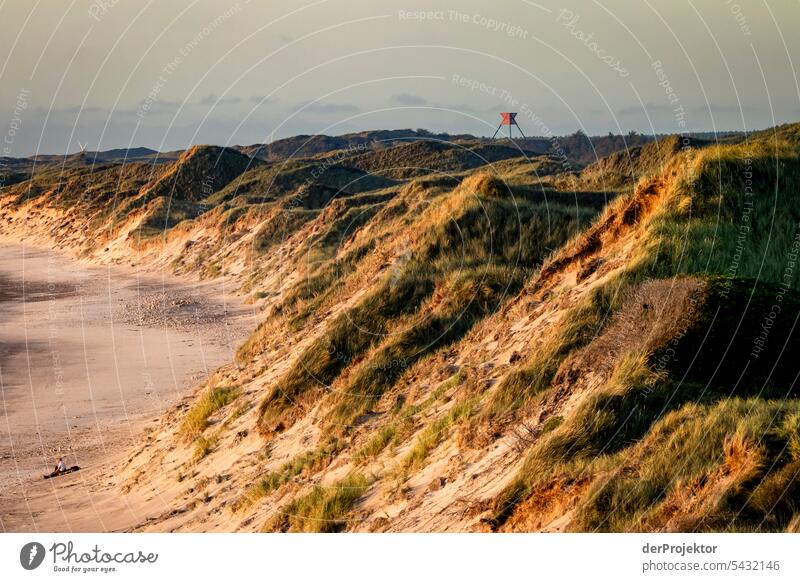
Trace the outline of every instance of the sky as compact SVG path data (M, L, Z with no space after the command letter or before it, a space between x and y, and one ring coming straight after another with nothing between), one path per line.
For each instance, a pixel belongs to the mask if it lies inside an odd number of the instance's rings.
M499 111L519 111L517 119L526 135L564 135L580 130L588 134L752 130L800 120L800 36L800 0L497 0L489 1L459 0L237 0L0 0L0 156L74 152L84 145L90 150L144 146L167 152L200 143L227 145L261 143L297 134L339 134L370 129L421 128L439 132L491 135L499 122Z

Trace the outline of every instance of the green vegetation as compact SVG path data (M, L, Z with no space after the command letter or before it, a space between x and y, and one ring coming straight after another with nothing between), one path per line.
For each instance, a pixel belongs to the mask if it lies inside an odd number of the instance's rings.
M361 464L377 456L389 445L396 444L414 431L414 418L421 413L426 411L444 396L446 392L461 385L466 378L466 374L462 369L443 382L424 400L416 404L401 406L394 410L392 420L382 424L362 448L355 452L353 459L356 464Z
M208 437L204 436L199 436L195 441L193 455L193 461L198 461L210 454L216 447L219 438L219 434L214 434Z
M777 489L791 491L797 488L796 460L790 454L797 401L791 397L796 369L785 357L799 342L793 328L800 306L788 289L800 289L800 271L793 266L800 206L796 193L800 184L797 145L756 139L748 143L713 147L683 155L683 174L659 186L661 196L651 216L643 218L640 243L621 280L627 289L646 278L707 273L698 311L673 315L686 318L686 328L668 344L651 352L631 351L620 355L612 377L557 426L544 426L515 481L495 500L491 523L496 529L535 513L539 498L556 489L579 491L573 529L618 531L669 528L681 530L786 530L797 517L794 507L786 503ZM518 406L517 394L547 389L563 357L563 334L553 334L546 345L499 390L495 398L501 410ZM573 248L592 248L586 238ZM770 503L782 509L770 514ZM765 320L770 333L763 334ZM610 313L618 307L611 301Z
M385 424L380 427L364 446L355 453L353 459L356 464L362 463L369 459L376 457L392 442L397 432L397 430L394 424Z
M253 240L252 251L261 256L284 242L304 224L317 216L320 211L298 208L273 210L269 220L261 230L257 232Z
M567 514L575 531L799 531L800 406L795 386L800 284L800 124L713 144L673 137L653 143L641 136L606 138L570 135L562 144L569 158L590 161L592 145L617 153L581 170L544 156L528 161L507 145L480 141L391 143L342 158L327 155L322 137L303 159L279 159L257 163L234 151L195 147L176 162L129 167L46 166L33 177L4 187L3 209L39 199L66 216L56 236L69 240L86 223L98 237L79 250L88 256L101 244L146 249L164 242L174 269L207 277L231 274L268 315L237 352L238 375L257 396L244 404L237 386L209 387L184 416L180 431L196 463L219 449L226 430L252 406L261 437L306 438L290 430L299 419L310 419L318 444L252 480L232 507L240 512L281 498L282 508L264 528L273 531L341 531L354 522L354 508L374 479L356 471L330 486L328 470L390 468L377 478L404 483L440 453L451 455L456 445L473 457L500 438L525 459L509 484L489 505L489 526L509 530L538 529ZM437 384L457 364L465 369ZM262 463L271 447L256 452Z
M542 434L545 434L554 430L558 428L564 421L563 416L552 416L546 420L542 427Z
M681 518L680 529L707 531L784 531L797 513L795 500L800 489L800 460L792 446L797 440L797 416L800 406L796 400L784 403L759 399L744 400L735 398L708 405L688 404L667 416L629 450L624 451L625 460L615 459L621 466L635 468L635 471L616 471L609 478L597 480L579 507L572 529L584 531L624 531L657 529L675 516Z
M398 380L413 364L438 349L460 338L479 320L498 309L504 299L518 290L521 282L512 269L502 268L486 268L457 273L441 285L441 289L433 295L436 306L429 310L421 322L411 322L401 331L397 332L380 347L353 375L346 389L337 396L335 406L329 418L331 424L346 426L353 423L359 415L369 411L382 394ZM446 297L443 301L436 297Z
M598 335L618 304L624 284L617 279L605 285L599 287L582 303L567 312L555 330L546 336L544 343L534 350L529 359L509 374L491 395L488 403L479 420L486 421L503 419L510 420L517 409L532 398L548 389L559 367L569 354L589 343Z
M211 415L233 401L240 395L241 391L238 386L223 386L211 388L205 391L197 400L187 412L181 427L181 435L188 440L194 439L205 431L208 426L208 420Z
M404 480L409 473L422 467L428 456L434 448L447 438L451 429L463 419L468 418L473 411L476 403L475 398L454 404L446 414L438 418L421 432L413 444L411 449L400 462L399 470Z
M647 237L642 246L642 268L650 277L666 277L684 273L711 273L733 278L750 278L777 283L781 282L785 274L787 255L797 234L797 226L800 221L800 199L796 193L800 187L800 165L796 144L775 143L770 139L754 139L749 143L708 148L699 151L661 210L656 213L648 226ZM788 282L793 289L800 289L800 270L795 269Z
M416 235L401 261L370 296L329 325L326 334L307 349L293 368L273 389L262 405L262 431L292 421L283 413L303 396L315 400L342 372L368 352L368 359L360 365L344 388L336 391L327 425L345 430L370 408L414 363L460 338L477 322L500 308L503 302L517 293L525 280L550 251L575 233L583 220L588 221L594 211L569 209L514 198L513 190L495 178L480 173L429 206L414 222ZM290 322L290 329L297 330L308 312L303 312ZM329 281L332 273L328 271L319 290L331 289ZM314 289L312 278L303 288Z
M704 425L696 427L695 441L684 441L672 462L664 456L664 445L648 447L647 441L675 411L739 411L744 398L754 411L762 409L777 415L775 404L781 401L791 411L798 406L792 388L797 369L783 354L796 351L800 338L791 331L800 312L799 298L787 295L781 300L782 316L771 324L770 342L753 357L753 342L781 287L766 285L757 288L752 281L733 281L713 277L704 283L701 302L697 304L679 334L662 347L648 348L645 343L620 355L610 378L598 389L588 394L577 408L555 426L543 427L541 437L536 441L515 481L496 499L491 524L501 528L526 499L533 503L539 494L558 483L592 483L596 489L610 475L636 474L636 479L626 480L625 507L604 507L582 521L575 521L572 527L579 530L599 528L613 531L653 528L649 511L675 488L674 496L689 495L680 492L687 480L712 478L693 473L682 476L675 472L677 460L694 446L705 468L714 466L724 447L724 429L707 445L716 447L716 457L699 442L707 432L711 436L717 428ZM659 463L661 474L655 486L642 484L641 468L630 460L640 453L654 456L646 463ZM741 486L754 495L761 482L772 482L773 475L755 472ZM696 528L717 529L722 522L710 525L718 517L703 515ZM793 448L795 440L784 426L781 447ZM578 507L587 513L594 497L582 494ZM744 422L747 416L740 413L729 418L732 423ZM665 434L671 434L676 425L668 422ZM787 487L793 487L793 477L785 475ZM761 439L767 438L769 427L763 428ZM780 529L792 515L785 514ZM764 458L776 459L771 453ZM644 494L655 496L645 500Z
M295 499L279 511L278 515L268 522L264 529L266 531L310 532L337 532L346 529L348 525L347 517L356 502L370 485L370 480L361 474L353 473L344 479L329 486L315 486L310 493Z
M280 467L277 471L269 473L248 489L235 505L235 511L248 507L260 499L276 490L296 477L304 474L309 475L320 471L326 467L331 461L343 448L342 443L334 439L327 439L320 447L297 456Z
M271 424L296 403L307 391L325 389L345 367L364 352L387 331L390 321L415 309L422 299L432 291L432 283L421 266L412 269L406 270L398 280L387 281L360 304L331 323L323 337L316 341L302 354L297 362L278 385L274 386L262 404L260 427L264 430L271 430Z

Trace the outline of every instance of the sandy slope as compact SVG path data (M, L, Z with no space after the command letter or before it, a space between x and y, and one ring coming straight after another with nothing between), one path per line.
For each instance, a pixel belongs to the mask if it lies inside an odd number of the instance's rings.
M141 441L143 430L194 390L201 379L232 358L235 349L256 323L256 314L237 299L223 279L212 282L191 282L158 276L146 276L129 269L86 266L55 253L26 246L0 246L0 434L0 528L5 531L115 530L140 522L148 514L165 510L168 499L155 498L160 507L141 507L135 498L117 494L108 479L133 443ZM81 465L82 471L47 482L40 477L63 454L69 465Z

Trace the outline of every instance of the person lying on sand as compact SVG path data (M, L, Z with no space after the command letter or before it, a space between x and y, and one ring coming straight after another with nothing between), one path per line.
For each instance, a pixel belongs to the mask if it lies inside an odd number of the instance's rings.
M57 461L56 465L53 471L49 476L55 476L67 471L67 468L64 459L60 456Z
M44 475L44 479L48 479L71 473L80 470L80 466L74 465L71 467L67 467L66 463L62 457L58 457L55 467L52 472Z

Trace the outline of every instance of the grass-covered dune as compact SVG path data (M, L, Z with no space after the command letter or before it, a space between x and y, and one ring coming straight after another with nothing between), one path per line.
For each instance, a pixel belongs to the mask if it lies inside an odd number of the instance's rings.
M747 142L678 153L658 176L644 181L630 198L620 200L597 222L605 228L588 230L545 266L541 288L551 286L566 269L603 269L605 258L630 241L625 262L594 290L595 297L614 297L601 303L606 316L590 318L582 341L567 343L576 333L557 335L550 360L534 356L523 373L536 380L545 426L512 482L490 503L491 515L483 522L495 530L538 529L567 514L566 528L576 531L797 530L799 516L794 500L798 483L797 366L792 355L798 349L798 278L800 169L795 126L756 136ZM582 377L600 370L602 378L580 396ZM560 412L570 395L575 406L567 415ZM576 326L586 309L568 315ZM622 326L636 330L634 337L625 337ZM561 390L560 401L547 397L554 390Z
M489 144L465 137L447 145L437 136L397 135L383 144L355 135L341 142L369 147L336 150L337 139L294 140L248 159L248 149L199 148L168 162L45 168L1 191L3 228L33 233L94 259L134 261L191 276L229 277L260 313L258 326L227 366L208 377L192 405L171 414L131 466L158 461L187 493L178 499L180 522L164 521L164 527L286 531L797 531L800 511L796 504L800 466L800 402L796 389L800 276L800 125L789 125L717 143L675 136L656 141L644 138L593 163L564 165L546 151L537 156L506 143ZM146 489L148 476L139 469L125 486ZM92 240L75 233L75 227L89 223L97 234ZM301 148L303 158L288 156L287 147Z

